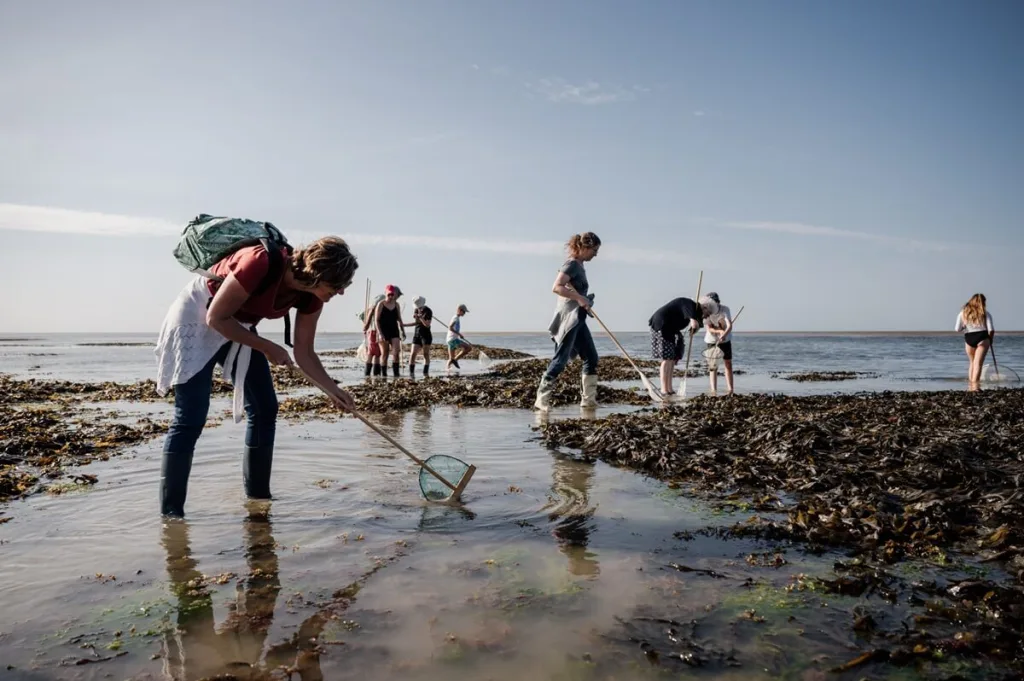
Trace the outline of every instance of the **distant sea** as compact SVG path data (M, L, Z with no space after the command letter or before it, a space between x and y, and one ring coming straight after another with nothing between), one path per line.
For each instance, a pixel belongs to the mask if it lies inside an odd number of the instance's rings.
M812 394L833 392L899 390L945 390L966 388L967 362L960 334L935 332L815 333L738 333L734 334L734 368L746 373L736 376L737 392L778 392L790 394ZM132 382L155 377L155 364L152 347L157 334L96 334L92 333L18 334L0 333L0 372L20 377L54 380ZM554 346L545 333L471 334L466 336L477 344L510 348L545 358L551 358ZM1024 333L997 334L996 351L1000 365L1024 373ZM873 375L849 381L799 383L782 379L781 374L811 371L855 371ZM323 333L316 338L319 352L356 347L362 339L359 333ZM353 359L325 358L333 376L345 383L362 380L362 371ZM629 332L615 335L634 358L651 358L647 333ZM605 333L595 330L595 339L600 355L621 355ZM702 337L700 333L691 358L691 367L701 363ZM706 388L707 378L689 380L688 395ZM480 372L483 368L475 361L463 362L462 376ZM433 374L443 373L444 364L435 361ZM266 333L268 337L282 343L280 333ZM435 340L443 341L443 328L435 332ZM724 388L724 377L720 377L720 389Z

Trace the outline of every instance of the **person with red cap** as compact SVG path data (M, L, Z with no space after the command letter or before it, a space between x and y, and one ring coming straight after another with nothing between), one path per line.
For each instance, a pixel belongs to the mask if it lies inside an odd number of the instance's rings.
M405 338L405 332L400 309L397 300L402 294L400 288L392 284L385 286L385 298L377 304L374 313L378 341L381 351L381 361L385 372L388 355L392 358L392 370L394 378L399 376L399 354L401 347L401 343Z

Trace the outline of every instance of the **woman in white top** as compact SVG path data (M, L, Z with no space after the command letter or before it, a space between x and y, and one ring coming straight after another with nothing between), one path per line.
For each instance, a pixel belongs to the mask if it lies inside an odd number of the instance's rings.
M991 314L986 309L986 298L982 293L976 293L963 307L957 317L955 328L956 332L964 331L965 350L969 358L969 383L970 387L976 387L980 381L981 371L989 348L994 341L995 330Z
M722 356L725 372L728 394L733 394L734 386L733 378L731 337L732 323L731 311L727 306L721 305L718 293L710 292L706 297L718 304L718 312L712 315L706 319L706 327L705 342L708 348L717 345L723 354ZM711 391L717 393L717 368L713 370L709 370Z

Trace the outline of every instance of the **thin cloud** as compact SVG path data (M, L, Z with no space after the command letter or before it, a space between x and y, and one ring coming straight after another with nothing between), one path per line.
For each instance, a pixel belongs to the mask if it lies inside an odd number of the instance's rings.
M190 216L179 223L163 219L81 211L47 207L0 203L0 230L9 230L121 237L140 236L177 238ZM564 254L564 241L524 241L473 239L469 238L423 235L340 233L353 246L425 249L441 251L475 252L556 258ZM607 244L601 248L601 260L639 264L684 264L693 258L690 254L660 249L640 249ZM290 229L283 225L279 225L294 244L308 243L322 235L301 229Z
M603 85L595 81L591 81L581 84L571 84L560 78L554 78L544 78L526 84L527 88L554 103L570 103L590 106L631 101L636 99L636 93L645 91L639 85L631 89L618 86Z
M925 240L919 240L902 237L877 234L792 222L778 222L763 221L759 222L727 222L722 224L726 227L749 230L764 231L816 237L826 237L863 240L920 250L939 252L946 252L958 247L955 244Z
M12 230L38 232L49 232L109 236L159 236L180 234L184 223L180 225L163 219L82 211L48 207L1 203L0 208L0 230Z

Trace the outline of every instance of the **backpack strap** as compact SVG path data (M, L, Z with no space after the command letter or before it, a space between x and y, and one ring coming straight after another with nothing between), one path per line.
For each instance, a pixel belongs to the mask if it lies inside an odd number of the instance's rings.
M257 295L266 291L271 284L280 280L283 273L284 264L284 257L281 253L281 249L270 242L269 238L261 238L260 243L268 254L270 262L267 274L254 291L253 295ZM291 338L291 311L284 315L284 336L285 344L289 347L294 347ZM308 303L311 294L302 292L295 307L303 307ZM293 250L289 244L285 243L281 245L291 254Z

